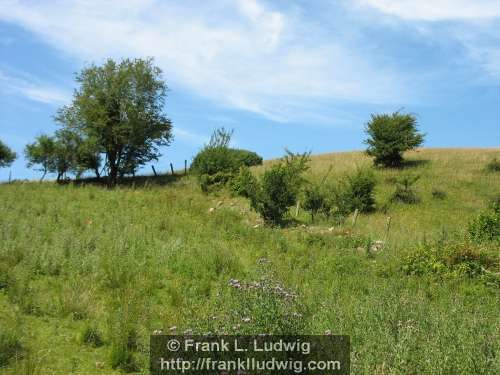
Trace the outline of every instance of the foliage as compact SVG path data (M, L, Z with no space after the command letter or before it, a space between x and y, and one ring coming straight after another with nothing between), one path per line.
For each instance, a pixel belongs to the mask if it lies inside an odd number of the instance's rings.
M380 114L372 115L370 120L366 126L365 131L369 137L364 141L368 146L366 153L373 157L376 165L380 165L386 167L393 167L400 166L403 160L403 152L414 149L422 144L424 140L424 135L418 132L416 116L411 114L405 114L398 112L390 114Z
M25 157L28 161L28 167L32 167L36 165L40 165L39 169L43 172L42 181L47 173L52 172L56 170L56 160L55 162L56 147L54 138L46 135L41 135L36 138L34 143L28 144L25 148Z
M203 192L207 193L211 191L216 190L224 186L234 179L234 175L230 172L218 172L214 174L203 174L198 177L201 189Z
M95 146L85 141L75 132L69 129L61 129L56 132L54 136L41 135L36 138L34 143L26 145L25 154L29 168L39 164L39 168L43 173L42 180L47 173L56 173L58 182L62 177L68 173L73 173L79 176L87 170L92 169L99 177L99 169L101 158Z
M6 167L10 166L17 156L15 152L13 151L6 145L1 141L0 142L0 168Z
M414 186L416 182L420 179L419 175L404 174L394 180L396 188L391 197L391 202L398 202L408 204L415 204L420 202L420 198Z
M21 358L24 350L21 340L21 333L19 324L19 320L11 310L3 314L0 314L0 368L8 365L12 360Z
M232 176L236 175L241 167L245 166L262 165L262 158L254 152L238 149L228 148L233 132L222 128L215 130L212 135L210 141L195 157L191 165L191 169L197 174L203 191L208 191L211 185L221 186L230 181Z
M499 160L495 157L488 163L486 167L487 171L492 172L500 172L500 160Z
M357 209L361 212L372 212L375 208L374 190L376 186L376 179L372 170L359 168L355 173L347 176L346 180L344 201L347 201L348 207L351 212Z
M93 347L99 347L103 345L104 343L102 336L98 329L95 325L89 324L85 324L83 328L81 333L80 340L83 343L89 345Z
M418 247L403 259L402 268L405 273L412 275L421 275L432 274L456 277L469 277L471 278L485 276L498 268L498 259L493 258L487 251L465 241L460 242L448 242L442 243L424 244Z
M304 200L302 207L311 213L312 218L319 213L323 214L329 217L333 216L337 221L341 222L351 213L357 209L361 212L372 212L375 208L374 190L376 185L376 177L370 169L359 168L352 174L348 174L336 184L329 183L325 181L317 184L313 183L309 183L304 190Z
M120 373L110 365L131 362L143 373L148 371L148 337L155 330L180 334L189 329L196 335L211 332L216 335L281 333L321 335L328 331L356 338L356 360L351 362L352 373L407 373L409 368L424 374L498 374L498 292L489 273L470 277L476 268L458 274L428 273L409 277L400 270L406 249L412 248L425 237L431 243L436 238L454 238L454 232L461 232L500 181L500 176L477 173L484 165L484 150L422 150L421 157L432 160L419 182L428 191L436 186L449 192L445 203L431 199L425 204L413 206L391 206L388 214L362 215L353 231L349 223L329 233L326 225L281 229L255 226L257 217L240 198L232 198L223 191L217 198L201 194L196 179L190 176L166 185L163 178L151 178L147 189L137 182L135 187L110 191L89 183L63 185L14 182L0 185L0 280L5 269L9 275L0 292L0 332L16 325L10 319L3 325L7 310L19 317L19 331L15 334L27 352L16 361L15 356L0 373L7 375L22 374L30 352L40 374L71 374ZM75 321L59 312L59 302L69 290L75 289L74 295L86 309L88 322L103 331L104 346L96 348L75 339L87 321ZM347 153L312 158L310 175L321 175L332 163L335 167L331 176L341 176L354 165L366 161L361 154ZM383 251L366 256L366 238L384 239L387 215L393 217L393 225ZM395 187L383 178L395 172L375 169L381 198ZM473 247L493 260L498 258L498 245L485 242ZM254 284L262 281L259 266L266 264L272 276L260 284L267 289L255 289ZM229 286L229 279L241 279L242 289ZM498 272L497 266L480 263L492 273ZM111 303L125 288L128 294L115 303ZM116 314L137 307L137 313ZM117 327L108 330L110 319ZM218 207L213 213L208 213L209 207ZM436 254L444 246L436 244ZM286 300L291 291L297 296ZM124 182L140 180L128 177Z
M304 190L304 197L303 201L302 206L305 210L310 212L313 221L316 214L323 213L329 215L331 207L330 206L330 202L327 198L325 193L323 190L321 185L317 184L312 184L308 184Z
M257 187L257 180L252 174L249 167L245 166L241 166L238 174L231 180L232 188L236 195L248 198L256 191Z
M292 153L287 150L284 158L264 172L263 176L259 180L255 182L255 188L250 193L250 201L252 208L256 210L262 217L266 223L274 225L279 225L283 224L289 207L295 205L299 192L302 187L304 182L303 173L308 169L309 153L299 154Z
M472 240L476 242L493 241L500 241L500 203L496 201L493 201L489 209L481 213L474 219L470 222L468 230L470 236Z
M444 200L447 196L447 195L446 191L437 188L433 188L431 193L433 198L439 200Z
M114 186L118 176L134 172L137 168L152 160L156 160L160 156L159 147L169 145L172 138L172 123L163 113L167 87L161 76L161 70L153 64L153 59L126 59L118 62L108 59L101 67L92 64L84 69L77 75L76 80L80 86L75 92L71 105L62 107L58 112L55 120L65 127L78 133L101 153L105 154L109 183Z

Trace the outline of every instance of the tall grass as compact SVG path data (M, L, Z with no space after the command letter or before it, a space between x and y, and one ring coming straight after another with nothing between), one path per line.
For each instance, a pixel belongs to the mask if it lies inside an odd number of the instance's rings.
M0 276L0 317L10 316L9 320L0 319L0 333L12 328L1 354L22 351L25 355L9 355L0 371L13 375L35 367L38 373L116 373L120 371L147 371L149 335L155 330L181 333L188 329L196 333L302 333L321 334L327 332L351 335L353 373L499 373L499 349L498 288L475 277L447 277L433 273L408 274L402 267L405 258L421 243L462 238L469 222L486 206L494 186L500 186L500 176L484 172L484 166L499 150L426 150L409 154L409 160L429 160L409 167L421 176L418 187L423 201L414 205L390 205L385 213L379 208L388 201L393 190L390 180L401 172L377 169L376 212L360 215L354 229L350 219L333 231L327 217L312 223L308 213L299 213L299 226L282 229L255 226L261 221L244 200L222 192L217 195L203 195L195 180L186 177L158 187L152 178L147 188L130 185L110 190L97 186L57 186L50 183L5 184L0 187L0 270L8 271ZM320 178L333 163L332 179L370 161L358 153L315 156L309 178ZM366 254L366 241L385 239L388 215L393 218L386 244L381 252ZM446 199L433 199L432 191L437 186L446 193ZM480 263L491 272L498 272L497 263ZM493 246L485 242L489 254L495 254Z

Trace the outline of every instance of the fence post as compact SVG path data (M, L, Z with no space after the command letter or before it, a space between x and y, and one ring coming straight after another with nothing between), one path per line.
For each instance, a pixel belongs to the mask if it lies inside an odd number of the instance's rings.
M359 211L357 208L354 213L352 225L353 229L355 227L359 213Z
M388 218L387 216L386 229L385 238L385 242L387 242L388 238L391 225L392 218L389 216Z
M170 163L170 167L172 176L174 175L174 172L173 165L174 164Z
M186 176L187 174L187 160L185 160L184 166L185 164L184 173Z
M156 171L153 165L151 167L153 171L155 177L157 177L158 176Z

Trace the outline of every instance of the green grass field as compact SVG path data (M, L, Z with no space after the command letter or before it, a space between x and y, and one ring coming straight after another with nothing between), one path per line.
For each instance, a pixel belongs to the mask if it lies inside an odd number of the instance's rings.
M113 374L127 369L147 373L149 336L153 331L238 334L269 333L344 334L352 336L352 374L500 374L500 295L498 286L481 278L437 274L409 275L402 270L405 257L422 243L460 242L466 233L468 223L500 192L500 174L485 172L485 165L494 157L500 157L500 149L426 149L408 153L408 166L403 170L377 170L377 212L359 216L354 228L350 217L341 227L320 218L313 223L305 212L299 212L298 225L282 229L265 227L243 198L235 198L226 192L204 195L193 177L136 179L135 183L109 190L95 184L58 186L53 183L16 183L0 185L0 374ZM313 158L308 178L319 179L333 166L329 178L335 180L356 167L371 163L361 152L318 155ZM391 178L404 172L422 176L416 185L422 201L415 205L385 205L393 189ZM489 272L498 273L499 248L494 244L486 244L484 250L494 261ZM371 240L386 240L384 249L375 253L365 251ZM241 285L267 285L272 288L233 288L228 281L238 279ZM436 199L431 192L436 189L446 192L444 199ZM392 223L387 237L386 224L390 215Z

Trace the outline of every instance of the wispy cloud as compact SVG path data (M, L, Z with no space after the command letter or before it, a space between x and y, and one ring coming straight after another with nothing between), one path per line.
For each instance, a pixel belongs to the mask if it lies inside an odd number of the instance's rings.
M63 104L68 102L70 98L70 94L58 88L42 82L28 76L17 76L5 73L0 70L0 90L10 95L20 95L30 100L46 104L57 105Z
M435 21L458 20L469 20L490 19L500 17L500 2L497 0L355 0L359 5L369 6L382 12L406 19L411 20Z
M444 38L460 43L466 52L466 57L488 74L488 78L500 79L500 36L498 32L500 25L500 1L496 0L368 0L355 0L355 5L359 8L370 9L379 13L402 20L406 25L413 23L419 31L425 30L425 37ZM476 77L479 81L484 81L485 77Z
M16 23L37 34L54 47L78 57L83 61L100 60L106 57L153 56L164 70L167 80L223 105L254 112L278 121L293 121L299 116L306 118L313 115L315 108L307 103L320 99L326 101L350 101L370 103L395 103L411 100L402 75L398 71L366 54L362 46L357 46L339 32L340 28L320 31L293 8L275 8L271 4L256 0L228 0L168 2L159 0L103 1L98 0L37 2L17 0L4 0L0 5L0 20Z

